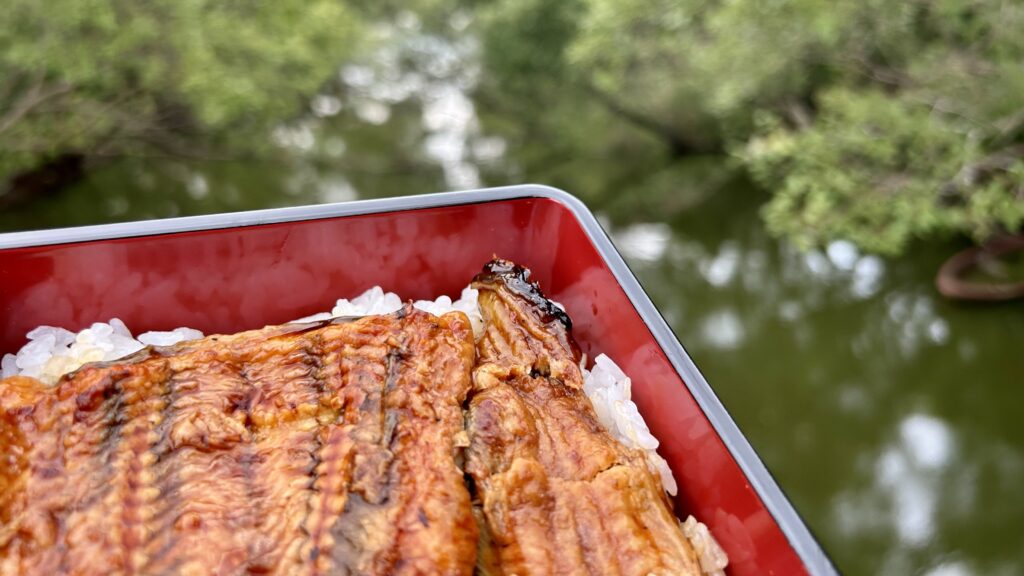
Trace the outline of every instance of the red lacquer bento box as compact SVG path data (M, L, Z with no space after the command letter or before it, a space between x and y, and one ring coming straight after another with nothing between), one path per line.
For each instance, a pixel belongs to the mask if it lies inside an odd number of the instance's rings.
M117 316L136 332L191 326L208 333L235 331L283 322L329 308L336 298L353 296L376 284L412 300L456 294L493 254L528 266L549 296L567 306L581 349L591 357L602 351L610 356L632 377L634 398L680 483L676 506L683 517L691 513L707 524L730 557L729 575L834 574L834 568L666 324L585 205L565 192L542 186L520 186L484 190L56 230L0 234L0 353L17 351L29 329L42 324L76 329Z

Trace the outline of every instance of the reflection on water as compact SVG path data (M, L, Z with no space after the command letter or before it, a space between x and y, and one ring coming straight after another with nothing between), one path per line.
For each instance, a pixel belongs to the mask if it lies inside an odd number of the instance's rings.
M668 225L663 223L637 223L626 227L616 233L616 244L625 257L635 260L644 261L658 261L663 257L671 239L672 231Z
M1024 496L1018 491L1024 474L1024 434L1016 407L1024 401L1024 360L1013 351L1024 349L1024 306L957 307L938 298L929 281L949 246L891 263L859 252L851 243L834 242L823 250L801 253L766 236L756 214L756 193L739 187L673 219L669 235L649 233L665 224L635 223L612 228L612 235L661 310L793 502L844 572L855 574L968 574L1019 573L1024 560L1018 529L1024 522Z
M930 280L953 246L915 249L908 258L893 262L860 253L852 244L837 241L820 250L802 253L767 236L756 211L764 198L741 181L715 192L683 193L699 188L679 165L644 180L660 186L644 203L614 200L598 208L615 241L720 397L840 568L849 574L1012 574L1024 567L1020 527L1024 525L1024 428L1020 424L1024 393L1024 304L978 307L956 306L937 298ZM324 91L310 100L307 112L273 132L271 159L257 163L242 158L180 159L130 159L100 167L84 182L58 196L0 215L0 229L21 229L346 200L510 183L494 173L529 181L503 138L482 129L472 91L480 76L473 37L440 38L423 32L417 18L409 13L379 32L380 47L373 60L346 65ZM665 219L654 223L620 207L659 204L673 208L654 211ZM602 177L597 164L575 175L581 188ZM463 31L468 24L465 14L454 14L450 28ZM531 143L544 153L546 142Z
M745 335L743 325L736 313L729 309L725 309L708 314L701 326L701 333L705 341L711 346L722 349L732 349L738 347Z
M925 548L936 534L940 506L971 507L974 485L969 480L955 500L945 501L940 497L945 480L949 479L951 469L962 456L957 454L953 432L942 420L924 414L910 414L898 424L895 436L880 452L875 462L873 484L861 494L845 494L838 498L834 510L838 530L849 537L855 537L891 527L903 548L884 559L889 572L895 572L895 568L909 568L906 555L910 551ZM959 568L967 567L960 562ZM943 570L952 569L944 565Z

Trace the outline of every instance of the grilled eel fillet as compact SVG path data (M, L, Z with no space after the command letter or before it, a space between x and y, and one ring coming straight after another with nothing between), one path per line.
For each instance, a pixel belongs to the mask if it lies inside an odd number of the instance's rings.
M305 574L471 574L476 556L477 529L471 513L470 497L454 457L464 436L462 409L474 356L472 329L461 312L435 317L408 307L394 314L327 323L280 326L145 350L124 361L86 366L47 389L31 378L13 377L0 384L0 574L256 573Z
M658 478L641 452L625 448L601 426L583 389L578 350L571 336L569 318L542 295L536 284L529 282L529 271L503 260L494 260L473 281L486 327L483 338L479 340L467 421L470 442L466 465L480 505L475 512L481 525L480 573L491 575L647 575L652 574L701 575L698 558L680 528Z

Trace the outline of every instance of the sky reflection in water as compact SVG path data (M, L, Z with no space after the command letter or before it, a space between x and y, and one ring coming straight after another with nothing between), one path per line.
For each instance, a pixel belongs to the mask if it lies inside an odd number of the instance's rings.
M1022 362L1007 351L1024 343L1019 306L987 308L955 306L938 298L929 282L943 254L941 250L892 263L860 252L851 243L834 242L822 250L802 253L769 237L760 225L750 191L728 192L670 224L634 223L612 229L612 237L721 398L842 570L852 574L968 574L1019 573L1022 559L1017 528L1024 519L1024 503L1017 489L1022 479L1021 433L1015 412L1006 405L1021 402Z

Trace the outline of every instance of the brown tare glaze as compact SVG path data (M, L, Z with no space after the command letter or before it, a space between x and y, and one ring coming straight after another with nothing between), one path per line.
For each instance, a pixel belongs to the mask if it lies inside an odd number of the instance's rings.
M531 274L530 270L507 260L496 258L485 265L483 271L474 278L473 287L480 289L500 285L505 290L518 296L530 305L533 317L542 323L548 334L555 337L571 353L574 360L578 362L581 357L580 349L572 334L572 321L564 310L545 297L537 283L530 280ZM562 324L558 327L555 323Z
M467 422L470 439L467 466L479 504L482 572L493 575L701 575L696 554L682 532L656 473L650 468L642 452L625 448L601 426L586 395L567 316L528 281L530 272L507 261L494 260L475 281L486 331L478 343Z
M456 462L474 353L471 326L460 312L438 318L408 307L395 314L347 321L280 326L143 351L126 361L85 366L50 389L29 378L13 377L0 384L0 574L243 574L471 574L476 558L477 532L463 475Z

